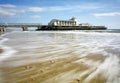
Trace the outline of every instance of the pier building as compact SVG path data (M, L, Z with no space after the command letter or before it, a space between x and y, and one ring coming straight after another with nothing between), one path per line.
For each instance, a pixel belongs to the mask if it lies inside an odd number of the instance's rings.
M79 26L80 23L77 18L74 17L68 20L63 20L53 19L47 24L50 26Z

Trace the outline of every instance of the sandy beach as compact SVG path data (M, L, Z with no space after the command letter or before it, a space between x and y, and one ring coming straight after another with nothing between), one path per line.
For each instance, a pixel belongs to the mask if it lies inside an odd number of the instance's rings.
M103 33L105 34L95 33L78 33L78 34L71 32L72 33L62 32L31 32L13 32L2 37L8 38L3 40L1 47L2 45L4 49L4 52L1 48L0 50L0 82L3 83L119 83L120 81L120 70L119 55L120 49L119 51L120 43L119 45L120 38L119 34L112 34Z
M58 59L50 60L43 62L34 63L23 65L18 66L14 67L6 66L1 68L2 74L2 79L4 79L3 83L85 83L85 79L86 79L93 73L97 70L97 67L93 66L92 67L88 64L87 64L80 59L87 59L96 60L100 60L100 62L103 62L104 58L102 57L95 57L95 56L79 58L81 57L74 57L74 54L73 57L62 58ZM94 78L90 79L88 83L106 83L106 80L102 73L103 72L99 72ZM8 62L7 61L3 63L8 63L9 63L9 59Z
M0 53L4 52L2 51L4 50L0 48Z

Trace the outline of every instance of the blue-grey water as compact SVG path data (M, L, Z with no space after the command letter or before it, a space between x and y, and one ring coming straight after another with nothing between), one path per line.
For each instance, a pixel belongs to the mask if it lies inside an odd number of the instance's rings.
M39 83L78 83L76 82L72 82L72 80L77 79L82 79L82 76L89 74L89 76L85 77L84 78L81 83L103 83L99 81L100 80L94 82L92 79L93 79L100 74L101 78L105 79L104 83L120 83L120 32L119 28L118 30L90 30L92 31L87 30L79 31L80 30L72 31L23 31L11 31L1 35L0 38L0 49L3 49L3 51L0 55L0 68L21 66L27 64L39 62L43 62L51 60L64 59L62 58L68 59L68 60L75 57L78 59L71 61L71 63L75 63L80 64L78 63L83 63L89 67L91 67L90 68L81 72L75 72L77 69L81 67L81 66L77 68L76 67L72 69L72 70L65 73L61 73L55 76L51 77L52 78L44 81L40 81ZM13 81L14 78L6 79L10 81L4 81L6 80L4 75L7 75L2 71L0 71L0 81L4 83L17 83L17 80ZM21 82L20 82L20 78L18 83L23 83ZM92 73L88 73L91 72L92 70ZM50 68L52 68L51 65ZM62 81L57 81L60 80Z

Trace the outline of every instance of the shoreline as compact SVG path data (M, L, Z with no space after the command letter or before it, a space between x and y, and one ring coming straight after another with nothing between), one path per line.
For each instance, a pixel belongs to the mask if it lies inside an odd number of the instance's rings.
M8 34L7 38L13 39L11 46L19 46L15 49L18 50L15 54L11 54L11 56L3 60L1 60L0 67L0 82L2 79L2 83L105 83L110 81L112 82L119 81L118 73L114 75L110 74L107 71L114 73L114 69L111 67L116 67L116 71L120 71L117 68L119 64L117 61L116 57L112 56L110 57L108 53L114 52L114 51L111 47L110 52L105 51L109 48L109 46L114 45L114 41L110 44L106 43L108 42L103 43L103 45L99 45L102 44L99 42L103 42L108 40L110 40L105 38L111 37L110 35L106 36L103 36L104 34L97 35L96 33L92 35L89 33L80 35L72 34L48 34L48 33L52 33L47 31L45 33L47 32L47 34L37 34L34 31L35 34L30 34L22 32L18 33L15 35L16 32L9 36ZM119 39L119 37L120 36L112 34L112 38ZM1 45L1 52L3 51L2 50L6 52L6 51ZM22 41L27 39L25 38L30 38L30 40L28 41L23 41L25 42ZM106 64L111 66L106 68ZM77 32L72 31L69 33L75 33ZM90 41L84 42L88 39L90 39ZM99 50L99 46L103 47L102 49L100 48ZM117 45L119 46L119 40L118 41ZM40 40L33 40L34 38ZM117 79L112 78L113 76ZM65 33L61 31L60 33ZM103 49L106 49L106 50L103 51ZM108 63L112 63L113 64L108 64ZM108 47L104 48L104 46ZM10 54L11 53L6 53L8 54ZM5 37L7 36L2 36ZM103 38L102 40L100 39ZM5 56L6 57L9 55Z

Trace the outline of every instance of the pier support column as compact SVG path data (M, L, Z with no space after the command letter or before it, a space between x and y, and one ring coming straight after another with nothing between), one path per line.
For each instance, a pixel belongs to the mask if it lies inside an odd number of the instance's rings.
M23 32L24 31L28 31L28 27L22 27Z
M41 26L36 27L38 28L39 31L41 28Z
M5 32L5 27L0 27L0 32L2 32L0 33Z

